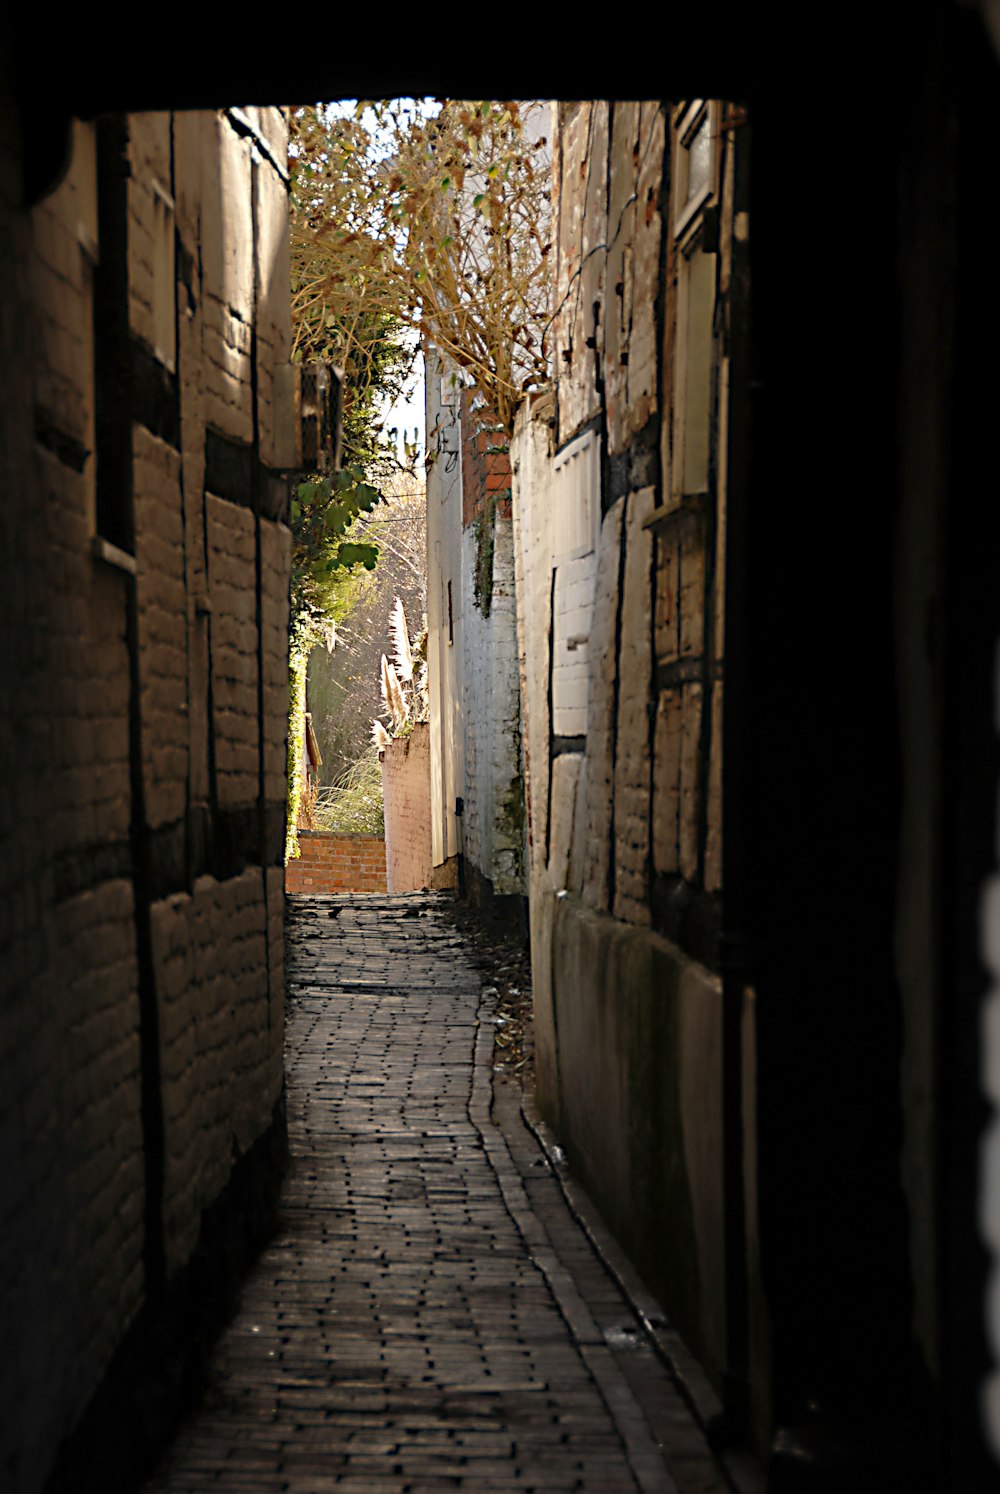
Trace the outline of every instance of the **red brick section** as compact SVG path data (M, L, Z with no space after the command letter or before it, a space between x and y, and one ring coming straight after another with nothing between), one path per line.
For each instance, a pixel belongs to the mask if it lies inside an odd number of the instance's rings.
M467 527L485 514L489 497L494 499L496 516L511 518L510 494L511 488L511 472L507 440L503 432L496 429L497 419L487 408L475 405L475 391L465 390L462 395L461 410L463 507L463 527ZM502 452L491 448L503 447Z
M386 892L386 868L384 839L375 836L299 830L300 856L290 861L285 869L285 891L291 893L318 894L349 892Z

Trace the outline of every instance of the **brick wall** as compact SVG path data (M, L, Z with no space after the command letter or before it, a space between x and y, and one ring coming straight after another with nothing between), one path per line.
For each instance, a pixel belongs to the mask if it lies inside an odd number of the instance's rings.
M60 186L31 210L23 208L16 106L4 83L0 88L0 500L5 541L0 554L0 761L5 789L0 808L0 1154L6 1159L0 1213L0 1313L12 1346L1 1367L0 1484L17 1494L37 1494L59 1460L86 1482L85 1447L104 1447L108 1461L91 1482L118 1488L146 1417L134 1413L147 1369L141 1346L160 1343L162 1384L182 1382L177 1363L228 1295L207 1287L213 1261L234 1260L261 1231L280 1170L283 1019L282 917L288 558L286 458L276 448L275 368L289 357L284 119L280 111L152 113L74 126L70 169Z
M464 593L466 600L463 633L462 688L459 701L464 739L464 810L462 832L464 857L497 896L517 895L523 891L523 827L518 679L512 522L498 515L494 524L490 607L488 616L471 601L471 585ZM477 538L472 528L463 534L463 567L470 576L476 562Z
M386 852L384 838L370 835L299 830L299 857L289 861L285 869L285 892L290 893L319 894L347 892L386 892Z
M510 468L506 437L478 396L466 388L452 399L446 371L438 364L438 377L429 376L427 387L427 429L439 432L441 460L431 464L427 477L429 557L428 655L430 663L434 841L436 868L463 854L470 895L496 908L495 898L518 898L524 891L524 831ZM454 812L457 798L464 802L461 818ZM461 458L457 471L452 457L457 448Z
M717 1380L726 1356L724 1327L715 1305L724 1296L718 1096L722 1007L715 965L721 874L722 571L719 546L725 523L725 411L711 404L697 431L714 453L702 488L687 494L676 455L696 393L725 387L729 237L723 211L719 255L689 235L680 250L673 231L680 217L662 171L669 124L666 110L654 103L587 101L558 105L555 181L554 395L522 412L513 444L515 557L528 814L537 1086L542 1105L623 1240ZM703 1294L690 1292L690 1278L663 1259L661 1208ZM723 151L717 193L729 211L732 158ZM664 1118L663 1095L676 1096L676 1110ZM637 1137L659 1125L652 1149ZM674 385L682 369L686 406Z
M385 821L385 847L387 890L392 894L431 886L431 866L429 727L425 723L414 726L409 736L390 742L381 756Z
M502 430L497 429L495 417L484 407L475 391L464 389L461 396L460 421L462 448L462 524L466 527L487 515L488 502L492 497L497 514L510 519L511 466L506 437Z

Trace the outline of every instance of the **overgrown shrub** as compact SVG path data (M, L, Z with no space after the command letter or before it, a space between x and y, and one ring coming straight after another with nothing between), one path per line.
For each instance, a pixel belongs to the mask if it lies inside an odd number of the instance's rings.
M348 833L384 835L384 821L381 771L377 754L370 748L343 773L333 785L320 789L313 809L315 828L319 830Z

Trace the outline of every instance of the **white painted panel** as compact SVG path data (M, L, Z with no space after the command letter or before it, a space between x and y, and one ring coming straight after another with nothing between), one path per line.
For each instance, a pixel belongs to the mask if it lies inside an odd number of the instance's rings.
M593 432L586 432L561 451L553 463L555 535L555 585L553 631L553 730L556 736L581 736L586 734L589 644L596 572L595 551L600 522L599 443Z

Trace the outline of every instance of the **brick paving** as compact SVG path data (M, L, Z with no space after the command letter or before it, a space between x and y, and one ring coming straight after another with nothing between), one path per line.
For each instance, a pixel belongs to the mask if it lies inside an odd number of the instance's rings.
M443 1490L634 1491L721 1494L729 1487L667 1373L643 1338L637 1319L568 1209L545 1155L522 1120L513 1081L494 1071L492 999L449 912L448 897L296 897L290 908L287 1079L292 1160L278 1233L247 1279L238 1314L216 1348L201 1408L183 1427L146 1491L150 1494L269 1491L296 1494L426 1494Z

